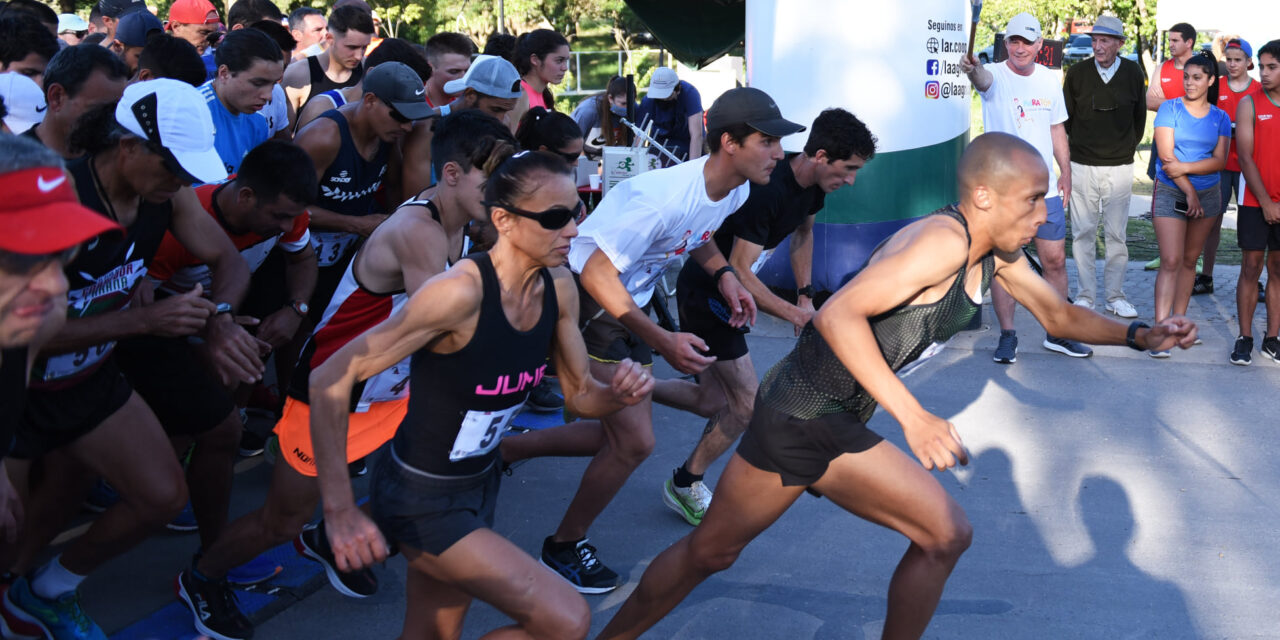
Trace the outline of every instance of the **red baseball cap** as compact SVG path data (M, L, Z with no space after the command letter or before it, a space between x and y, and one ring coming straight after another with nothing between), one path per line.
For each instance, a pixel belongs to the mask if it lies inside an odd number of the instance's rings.
M0 237L0 248L7 252L30 255L52 254L68 249L106 232L123 230L119 225L100 214L80 204L69 177L61 167L38 167L0 174L0 193L6 194L0 200L0 225L5 231Z
M215 8L209 0L177 0L170 6L168 18L170 23L191 24L219 24L221 20Z

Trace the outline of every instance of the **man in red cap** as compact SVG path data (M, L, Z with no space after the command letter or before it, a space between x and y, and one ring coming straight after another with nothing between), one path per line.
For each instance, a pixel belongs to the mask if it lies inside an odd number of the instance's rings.
M166 27L174 36L192 44L201 55L205 54L209 44L209 36L219 30L221 20L214 6L207 0L178 0L170 6L169 17Z

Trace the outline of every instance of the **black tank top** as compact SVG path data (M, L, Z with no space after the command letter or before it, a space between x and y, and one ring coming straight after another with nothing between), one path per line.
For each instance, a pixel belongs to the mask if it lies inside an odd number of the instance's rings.
M825 339L810 322L804 328L795 348L767 373L760 387L760 398L769 408L802 419L812 419L822 415L844 412L853 413L863 422L871 418L877 403L862 387L838 358ZM871 328L885 360L893 371L904 375L941 351L946 341L968 324L982 304L971 299L965 289L967 265L960 268L951 286L940 300L927 304L904 304L870 319ZM982 274L981 292L987 291L994 268L994 256L990 252L981 259ZM967 245L971 240L965 219L952 205L930 215L947 215L959 221L965 229Z
M326 71L320 64L317 56L307 57L309 71L310 89L307 102L324 92L332 90L337 90L356 85L362 80L364 69L362 64L351 70L350 77L345 81L340 83L334 81L327 76Z
M446 477L474 476L487 470L499 456L497 446L511 419L519 412L531 389L542 380L559 312L554 282L548 270L542 269L544 292L541 316L532 329L521 332L511 326L503 308L499 283L488 252L467 257L476 263L483 281L483 298L475 332L468 344L452 354L439 354L423 348L412 355L408 412L393 440L392 452L397 462L413 470Z
M23 413L26 393L28 349L24 346L0 350L0 407L4 407L0 414L0 457L6 456L10 449L19 418Z
M374 195L380 186L387 168L387 161L390 145L380 141L373 158L368 160L361 156L352 137L348 121L337 109L324 112L318 117L333 120L339 128L341 145L338 153L320 180L320 195L317 204L329 210L346 215L361 216L374 212Z

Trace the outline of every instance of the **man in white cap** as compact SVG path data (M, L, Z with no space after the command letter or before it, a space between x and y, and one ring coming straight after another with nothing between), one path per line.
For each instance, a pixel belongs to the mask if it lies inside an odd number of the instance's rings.
M1043 196L1049 220L1038 229L1035 239L1036 249L1046 278L1063 297L1067 297L1067 279L1065 267L1065 214L1063 202L1071 197L1071 179L1070 154L1065 125L1068 117L1061 87L1057 78L1050 70L1035 62L1043 42L1039 20L1024 11L1010 20L1005 31L1008 60L985 68L972 54L961 58L960 67L981 95L985 130L1009 133L1026 141L1039 150L1050 175ZM1016 362L1017 338L1013 323L1016 303L997 282L991 288L993 304L1001 329L1000 338L993 358L997 363L1010 364ZM1093 354L1090 348L1076 341L1046 334L1042 345L1046 349L1072 357L1083 358ZM1055 160L1059 171L1055 184L1053 166Z
M89 28L89 23L75 14L64 13L59 15L58 20L58 38L65 42L67 46L74 46L80 43L83 38L87 35Z
M446 94L459 97L460 101L441 109L444 114L448 113L447 108L460 109L477 109L489 114L507 124L507 114L513 110L518 99L522 94L520 84L521 77L513 64L504 58L488 55L481 55L476 57L463 76L445 83L443 89Z
M700 95L696 88L688 82L680 80L673 68L659 67L653 73L646 97L640 103L636 115L639 125L643 128L652 123L651 136L679 158L692 160L701 156L703 144L703 109Z
M16 72L0 73L0 97L7 112L3 117L3 125L6 132L15 135L24 134L42 121L46 108L46 102L43 93L38 85L28 77Z
M1070 149L1071 173L1077 186L1071 193L1070 210L1074 256L1079 276L1075 304L1092 308L1098 300L1096 296L1096 236L1100 221L1104 229L1106 256L1104 272L1105 310L1123 318L1137 318L1136 308L1124 297L1123 283L1128 257L1126 234L1132 179L1134 152L1143 135L1146 117L1144 72L1138 64L1117 55L1125 39L1123 23L1113 16L1099 16L1091 32L1094 56L1072 66L1066 73L1063 91L1068 118L1065 124Z

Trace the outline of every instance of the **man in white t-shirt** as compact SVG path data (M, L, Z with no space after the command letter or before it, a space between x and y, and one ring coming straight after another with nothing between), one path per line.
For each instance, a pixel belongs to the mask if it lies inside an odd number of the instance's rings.
M1060 80L1052 71L1035 62L1043 42L1039 20L1025 12L1012 17L1004 35L1009 59L987 68L970 55L961 59L960 67L981 95L985 131L1005 132L1023 139L1038 150L1049 171L1049 179L1044 196L1044 205L1047 209L1047 222L1038 229L1034 241L1045 279L1067 298L1067 276L1065 268L1065 216L1063 202L1070 199L1071 183L1070 152L1064 123L1068 118ZM1013 323L1015 302L996 281L991 286L993 304L1001 329L1000 339L993 358L997 363L1010 364L1016 362L1017 338ZM1092 349L1078 342L1045 334L1044 348L1073 357L1083 358L1092 355ZM1055 159L1060 173L1054 171Z
M580 318L593 374L611 380L618 363L627 357L648 367L652 364L651 344L678 371L696 375L716 360L701 353L707 351L707 344L695 334L665 331L648 317L651 295L662 274L687 254L712 276L728 307L723 321L737 328L754 321L757 306L712 238L722 222L748 199L750 182L766 184L776 163L784 158L779 138L805 129L783 118L771 97L756 88L737 88L724 93L707 112L709 156L664 169L641 174L615 186L581 227L568 252L570 268L579 275ZM648 399L596 422L586 421L503 439L504 462L545 455L594 455L577 492L555 534L545 540L540 560L584 593L604 593L622 584L618 575L601 564L586 539L587 529L653 448L652 401Z

